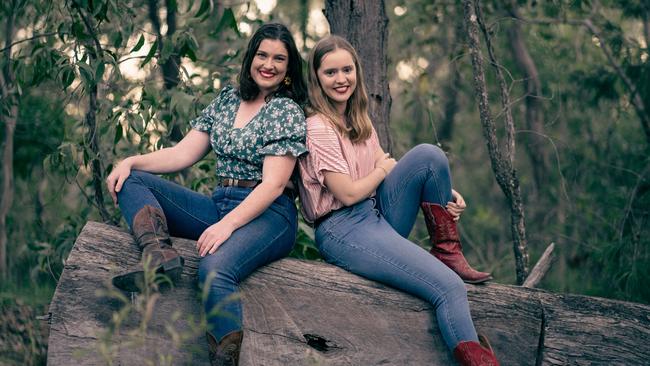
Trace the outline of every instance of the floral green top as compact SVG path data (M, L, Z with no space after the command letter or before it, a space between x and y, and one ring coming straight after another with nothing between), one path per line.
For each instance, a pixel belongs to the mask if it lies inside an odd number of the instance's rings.
M256 115L243 128L233 128L236 116L241 99L236 89L231 86L226 86L215 99L202 111L201 115L190 122L192 128L210 134L210 143L217 156L216 173L219 177L238 179L261 180L263 159L267 155L274 155L278 156L289 155L297 157L307 152L305 144L306 134L306 125L303 111L293 100L283 97L274 98L264 105Z

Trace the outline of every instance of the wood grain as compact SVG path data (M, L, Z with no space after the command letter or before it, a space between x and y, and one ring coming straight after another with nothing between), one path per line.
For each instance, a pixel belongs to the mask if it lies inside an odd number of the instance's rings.
M325 263L290 259L284 259L258 270L242 284L245 334L240 365L258 365L453 365L453 360L440 335L431 305L421 300L378 283L367 280ZM137 314L129 315L110 342L101 341L110 328L113 315L123 305L114 298L101 294L101 289L110 289L110 278L137 263L139 252L130 235L119 228L90 221L81 232L71 252L50 307L51 321L48 356L48 365L104 365L108 363L102 353L102 344L112 344L111 352L106 352L116 365L168 364L179 365L207 365L207 351L202 330L192 325L202 312L199 290L195 285L198 262L193 241L174 238L174 245L187 260L180 286L160 294L145 334L135 341L128 333L138 331L142 317ZM645 365L650 357L650 306L583 296L554 294L542 290L496 284L466 286L476 330L488 336L502 365L582 365L586 364ZM190 337L174 341L167 330L170 326ZM170 321L175 312L177 319Z

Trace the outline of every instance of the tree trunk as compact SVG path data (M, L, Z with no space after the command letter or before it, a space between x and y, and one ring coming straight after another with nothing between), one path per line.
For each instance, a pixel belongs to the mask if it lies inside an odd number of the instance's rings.
M438 133L438 136L443 145L447 144L451 141L453 134L453 130L455 117L458 111L459 105L458 100L461 81L461 75L457 61L465 51L462 39L463 22L461 16L462 9L455 7L460 11L456 13L457 18L454 23L451 39L448 43L452 46L450 52L452 57L449 64L449 76L445 87L443 91L444 101L443 114Z
M525 116L528 130L525 147L531 162L536 191L538 192L547 182L546 178L549 164L549 160L548 155L544 147L546 142L544 138L543 114L542 105L539 98L542 96L541 84L537 68L534 61L528 51L524 38L523 32L519 22L519 14L515 4L511 4L509 11L511 15L515 18L508 33L511 46L510 48L517 65L524 76L524 85L526 92L525 100L526 108Z
M385 10L384 0L376 1L350 0L325 0L325 15L330 25L331 33L339 35L347 39L357 51L361 60L369 99L369 113L378 135L381 145L385 151L390 152L392 148L392 143L389 125L391 101L392 101L389 90L387 70L387 58L388 20Z
M454 361L439 332L432 304L382 284L368 280L323 262L285 259L259 269L241 283L244 337L239 365L453 365ZM112 226L90 222L83 229L70 253L50 306L50 332L47 365L122 365L161 364L164 356L168 364L208 365L204 328L196 325L202 310L199 291L196 286L199 261L195 241L173 238L173 245L186 260L181 280L175 288L154 297L150 307L124 316L124 309L143 298L115 292L108 281L112 276L136 265L141 253L129 232ZM541 290L491 283L486 285L465 285L476 330L488 336L502 365L643 365L650 357L650 306L585 296L552 293ZM116 328L113 321L121 316L123 320Z
M96 120L98 91L97 84L102 80L95 80L91 85L87 85L88 101L88 107L84 119L84 124L87 129L84 139L85 143L91 152L90 160L91 182L94 194L94 201L101 217L104 222L112 222L111 217L105 206L103 194L103 177L100 156L98 129ZM93 19L85 14L81 5L75 4L77 12L82 20L88 32L91 36L90 40L85 42L85 46L89 53L89 65L94 71L95 67L95 62L102 62L103 49L97 37L97 31L93 23Z
M641 18L642 20L643 18L643 34L645 37L645 44L646 48L650 48L650 4L646 3L646 4L643 8L643 14Z
M511 229L515 259L517 284L522 284L528 275L528 257L523 206L519 184L514 165L515 144L514 139L514 127L509 107L510 103L503 76L499 68L495 67L501 90L501 99L505 114L507 130L506 159L502 154L496 134L496 128L491 114L483 64L483 57L480 47L479 34L480 8L475 8L473 0L464 0L465 23L467 28L468 40L473 69L475 89L479 107L480 116L483 127L483 133L486 140L493 170L497 181L509 202L511 211ZM498 65L495 59L487 30L483 30L492 64Z
M0 94L2 97L0 104L4 104L3 108L0 108L0 120L4 125L4 139L2 153L2 188L0 200L0 279L4 280L7 276L8 265L7 250L8 240L7 217L12 206L14 194L13 156L14 144L14 136L18 115L18 104L17 95L14 90L15 86L15 77L11 66L12 44L13 41L16 1L13 1L5 24L5 51L2 68L0 71ZM4 114L2 110L6 109L8 113Z
M165 36L162 35L161 28L161 22L159 15L158 0L148 0L148 14L151 22L157 35L159 52L163 50L164 42L173 42L173 36L177 28L176 19L177 8L176 1L172 0L165 0L166 14L166 19L167 31ZM160 68L163 79L163 83L165 90L170 90L176 88L180 81L179 75L180 69L180 57L175 47L174 50L167 60L162 64ZM177 124L172 122L169 138L173 141L177 142L184 138L180 128ZM167 100L169 103L169 96L166 96ZM165 113L171 113L169 110Z

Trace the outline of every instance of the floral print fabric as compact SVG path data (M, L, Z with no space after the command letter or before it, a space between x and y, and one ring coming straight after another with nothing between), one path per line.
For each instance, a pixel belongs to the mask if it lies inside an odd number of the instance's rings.
M297 157L307 152L305 144L306 132L306 126L304 114L301 108L291 99L282 97L274 98L264 105L256 115L243 128L233 128L238 108L241 102L239 95L235 88L227 85L221 92L218 97L214 100L202 111L201 115L190 122L192 128L209 134L212 147L217 156L216 172L217 176L236 179L261 180L263 159L267 155L274 155L278 156L289 155Z

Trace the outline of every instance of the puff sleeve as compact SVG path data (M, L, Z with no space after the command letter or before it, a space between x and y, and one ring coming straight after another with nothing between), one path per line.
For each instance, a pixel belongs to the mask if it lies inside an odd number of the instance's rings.
M298 157L306 153L307 149L305 144L306 134L306 126L305 117L303 111L295 102L288 98L279 98L271 100L265 114L265 130L262 139L262 145L257 152L262 155L274 155L278 156L287 155Z

